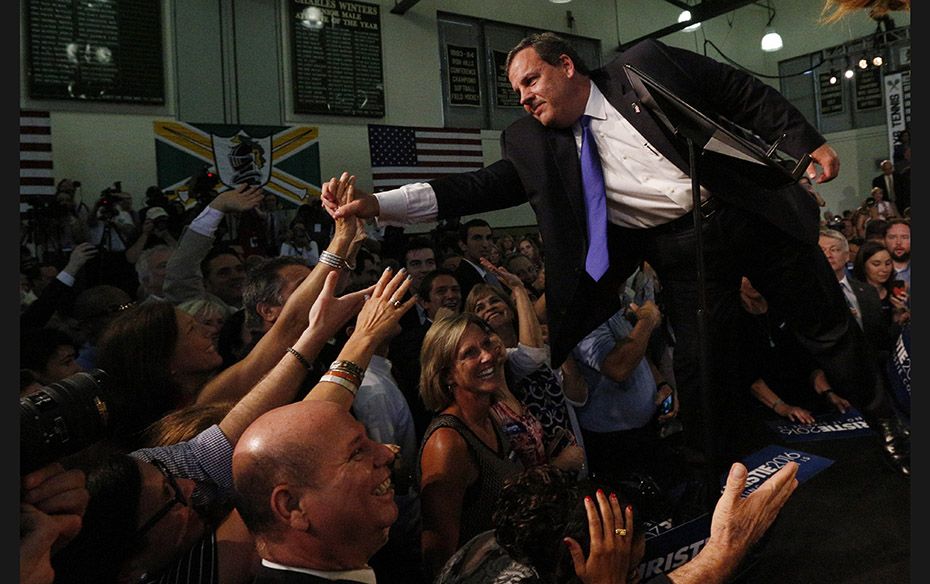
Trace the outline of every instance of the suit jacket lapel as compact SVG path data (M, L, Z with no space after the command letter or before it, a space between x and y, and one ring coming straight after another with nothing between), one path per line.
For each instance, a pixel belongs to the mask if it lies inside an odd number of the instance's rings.
M547 139L564 189L565 195L570 205L576 221L581 227L581 233L586 235L586 216L583 192L581 188L582 183L581 179L580 162L576 144L571 128L566 129L552 129L547 132Z

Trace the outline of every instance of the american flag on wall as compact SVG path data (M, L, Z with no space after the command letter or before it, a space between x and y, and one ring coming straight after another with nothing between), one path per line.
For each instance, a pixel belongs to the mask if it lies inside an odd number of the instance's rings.
M404 184L424 181L445 175L470 171L483 167L483 155L480 129L435 128L380 125L368 125L368 132L374 191L377 192L398 187Z
M20 195L46 195L53 196L55 192L55 185L52 164L52 151L50 113L46 111L21 110L20 115Z

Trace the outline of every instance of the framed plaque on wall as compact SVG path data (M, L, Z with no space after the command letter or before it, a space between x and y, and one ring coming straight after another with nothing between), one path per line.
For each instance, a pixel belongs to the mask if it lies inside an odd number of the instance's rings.
M165 103L163 50L162 43L162 6L159 0L115 0L92 2L76 0L26 0L27 70L29 98L161 105Z
M293 102L295 113L367 117L381 117L385 116L381 38L380 5L346 0L291 0L289 17L291 37Z

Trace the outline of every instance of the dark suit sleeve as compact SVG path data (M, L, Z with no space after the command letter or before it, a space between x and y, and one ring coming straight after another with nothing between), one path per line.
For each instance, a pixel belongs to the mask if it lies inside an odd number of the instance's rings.
M691 103L698 109L717 113L742 127L751 131L770 144L785 135L778 148L797 158L811 152L824 143L825 139L787 99L773 87L736 68L691 51L670 47L652 39L642 44L656 46L660 52L645 53L646 61L665 56L658 62L650 64L649 68L668 81L671 89L681 96L700 96L701 103Z
M438 208L438 219L442 219L482 213L517 206L528 201L523 186L512 163L507 160L501 160L484 168L471 172L455 174L428 182L436 193Z
M41 328L45 326L57 310L68 311L73 304L77 294L74 287L66 285L60 279L56 278L49 282L36 300L21 314L20 321L21 328Z

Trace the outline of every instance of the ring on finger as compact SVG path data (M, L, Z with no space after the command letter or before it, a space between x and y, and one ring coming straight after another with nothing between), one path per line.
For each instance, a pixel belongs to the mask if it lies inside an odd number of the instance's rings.
M614 528L614 533L619 536L623 537L627 535L627 529L623 528Z
M402 302L399 300L394 300L392 303L392 305L396 308L401 306Z

